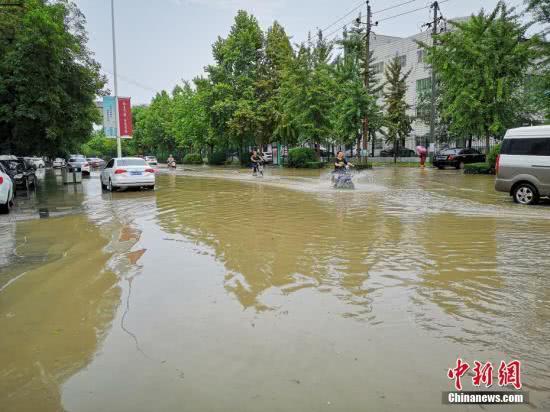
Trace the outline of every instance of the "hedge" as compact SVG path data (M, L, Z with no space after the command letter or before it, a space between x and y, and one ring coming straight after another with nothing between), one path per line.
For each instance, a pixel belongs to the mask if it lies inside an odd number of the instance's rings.
M317 156L315 150L310 148L305 148L302 147L298 148L293 148L288 151L288 167L299 168L303 168L308 167L306 163L314 163L318 162Z
M196 154L190 153L192 154L187 154L183 159L183 164L186 164L199 165L203 164L203 160L202 155L195 153Z
M224 151L215 151L208 156L208 164L211 165L224 165L227 159L226 152Z
M471 164L466 164L464 167L464 173L467 174L491 174L493 173L493 169L486 163L473 163Z

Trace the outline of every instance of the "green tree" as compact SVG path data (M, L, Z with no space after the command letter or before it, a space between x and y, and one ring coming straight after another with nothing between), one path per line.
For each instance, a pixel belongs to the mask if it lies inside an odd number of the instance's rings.
M319 144L330 142L332 134L331 113L334 103L335 82L330 61L333 47L332 43L323 38L322 32L319 32L315 46L311 47L304 44L301 45L296 56L293 60L284 74L281 89L282 116L278 132L285 136L288 143L313 144L319 149Z
M534 70L535 73L528 78L527 85L528 104L534 104L535 110L540 109L544 112L547 122L550 122L550 43L547 36L550 35L550 0L526 0L527 10L532 14L536 21L542 25L543 29L540 35L545 37L545 41L541 42L540 47L540 56Z
M242 153L245 146L255 143L256 132L260 129L263 119L261 115L257 91L259 72L259 67L264 58L263 53L264 37L256 18L241 10L237 15L229 35L226 39L218 38L213 47L213 55L215 63L206 68L211 83L209 100L213 103L208 112L215 132L225 142L240 148Z
M268 29L265 41L265 47L264 60L260 66L258 80L256 86L258 102L260 102L259 115L262 120L256 143L261 144L269 143L275 140L283 140L284 136L277 134L278 129L277 125L281 118L281 107L280 90L284 73L294 56L293 50L288 37L284 29L278 22L274 22L272 26Z
M38 0L24 0L23 7L0 12L0 133L3 141L2 150L20 154L47 154L52 156L75 150L91 135L93 123L100 121L100 113L95 104L96 96L103 94L105 79L100 74L100 69L87 48L87 35L84 28L85 18L74 3L64 0L49 2Z
M172 134L174 135L178 148L185 149L190 153L194 149L200 152L208 143L209 129L207 116L204 105L200 101L200 96L197 91L192 89L190 83L184 82L183 87L178 86L174 89L172 105Z
M385 103L385 119L384 123L387 142L392 143L394 151L394 162L396 162L399 149L404 146L406 136L408 136L412 129L412 119L407 113L410 107L405 100L407 90L406 81L412 71L403 73L402 67L399 59L397 55L385 69L384 99Z
M369 125L369 134L374 146L374 140L383 123L383 117L381 109L377 103L377 97L381 89L375 76L373 51L370 53L368 62L365 62L366 51L364 38L365 32L362 25L358 21L348 33L345 28L343 38L339 43L342 49L342 54L335 61L336 101L333 111L333 128L339 144L350 144L355 141L359 154L364 119L368 117ZM365 70L366 66L369 71L368 75L369 81L365 88Z
M438 48L429 48L428 59L437 71L443 111L442 115L449 124L450 132L458 136L476 136L485 138L488 151L491 136L498 137L502 136L507 128L520 124L519 96L518 92L529 69L537 55L536 48L537 38L526 39L526 31L528 26L521 24L518 17L508 10L504 3L500 2L491 14L487 14L482 10L465 22L451 22L456 29L438 36Z

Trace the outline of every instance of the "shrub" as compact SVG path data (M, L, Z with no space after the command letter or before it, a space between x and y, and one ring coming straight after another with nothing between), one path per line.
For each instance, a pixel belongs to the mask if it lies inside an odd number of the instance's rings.
M239 155L240 159L240 162L243 167L251 167L252 165L251 159L252 153L248 152L244 152Z
M301 168L307 167L307 163L316 162L318 161L315 150L308 148L303 148L293 148L288 151L288 167Z
M224 151L215 151L208 156L208 164L213 165L224 165L227 159L226 152Z
M464 173L467 174L492 174L492 168L486 163L474 163L470 164L466 164L464 167Z
M354 167L354 169L359 171L362 170L372 169L372 164L367 162L355 162L357 163L353 163Z
M492 148L487 156L487 160L486 160L488 164L491 169L495 169L496 165L496 160L498 156L500 153L501 148L501 144L497 144L499 145L496 145Z
M306 162L305 167L311 169L320 169L324 167L324 163L319 161L316 161L312 162Z
M203 164L203 159L201 155L197 153L190 153L192 154L187 154L183 159L183 164L186 164L199 165Z

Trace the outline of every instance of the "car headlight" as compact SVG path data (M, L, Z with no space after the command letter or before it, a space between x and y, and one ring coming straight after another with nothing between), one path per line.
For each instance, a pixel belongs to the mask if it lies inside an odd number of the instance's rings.
M15 179L19 179L23 178L23 174L18 174L14 176Z

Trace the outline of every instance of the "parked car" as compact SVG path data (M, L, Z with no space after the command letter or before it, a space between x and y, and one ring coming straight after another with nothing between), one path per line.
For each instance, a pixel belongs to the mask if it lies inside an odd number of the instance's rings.
M25 160L33 164L37 169L46 167L46 165L43 158L37 157L24 157Z
M144 160L151 166L154 167L158 166L158 162L156 157L154 156L145 156Z
M14 184L18 187L24 188L26 190L36 187L36 179L35 168L30 163L25 161L24 159L9 155L2 155L0 158L0 162L10 177Z
M400 148L398 152L398 157L415 157L417 156L415 151L407 148ZM391 148L390 149L386 149L381 151L380 153L380 157L394 157L394 150L395 149Z
M110 160L102 171L100 177L101 184L102 188L111 191L121 188L134 187L144 187L154 189L155 185L155 170L143 159L126 157L124 158L115 158Z
M540 197L550 197L550 126L534 126L507 130L496 165L497 176L495 186L495 190L509 193L517 204L532 205L539 203Z
M65 159L61 158L57 158L53 161L52 166L54 168L62 168L66 166L66 162Z
M475 149L467 148L452 148L450 149L446 149L440 152L435 155L432 162L434 167L441 169L450 166L459 169L463 169L465 164L474 163L481 163L486 161L486 156Z
M0 213L9 213L12 206L15 194L15 186L10 176L7 172L2 164L0 164Z
M265 152L262 154L264 159L266 163L272 163L273 161L273 154L270 152Z
M83 175L90 175L90 169L91 171L90 165L86 159L86 158L78 156L73 156L75 157L70 157L67 163L67 167L70 169L75 168L80 168Z
M93 158L88 158L86 159L91 167L94 168L98 168L102 167L105 163L103 159L95 157L91 157Z

